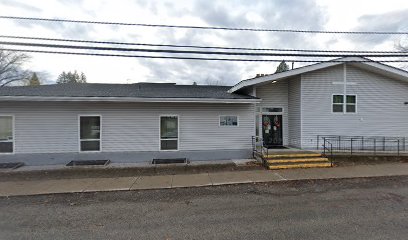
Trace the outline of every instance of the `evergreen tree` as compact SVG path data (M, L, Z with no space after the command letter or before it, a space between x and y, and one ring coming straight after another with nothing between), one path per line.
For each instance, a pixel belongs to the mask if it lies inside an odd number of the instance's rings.
M36 73L34 72L31 77L28 81L27 85L30 86L36 86L41 85L40 81Z
M72 71L67 72L63 71L59 76L57 80L58 85L59 84L64 83L86 83L86 77L84 73L78 74L79 73L75 70L74 72L70 72Z
M278 66L275 73L277 73L284 72L289 70L289 66L286 64L285 60L282 60L282 61Z
M86 77L84 73L82 72L81 71L79 82L84 83L88 82L86 81Z

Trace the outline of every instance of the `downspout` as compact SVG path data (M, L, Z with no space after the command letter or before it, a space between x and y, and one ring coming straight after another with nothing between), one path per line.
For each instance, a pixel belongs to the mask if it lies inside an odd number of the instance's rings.
M347 112L346 111L347 91L347 70L346 63L344 63L343 66L343 77L344 87L343 94L344 92L343 103L343 113Z

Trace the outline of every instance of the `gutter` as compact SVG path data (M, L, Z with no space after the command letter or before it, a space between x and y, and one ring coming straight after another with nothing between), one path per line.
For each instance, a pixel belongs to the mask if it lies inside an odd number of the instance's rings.
M226 99L204 98L146 98L124 97L52 97L30 96L0 96L0 101L27 101L50 102L154 102L152 103L159 102L184 103L226 103L230 104L237 103L259 103L262 99Z

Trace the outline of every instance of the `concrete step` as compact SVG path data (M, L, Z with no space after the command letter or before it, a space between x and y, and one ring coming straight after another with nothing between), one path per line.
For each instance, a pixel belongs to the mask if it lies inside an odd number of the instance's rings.
M291 158L314 158L323 156L319 153L287 153L283 154L273 154L263 155L264 159L274 159Z
M328 158L320 157L316 157L312 158L295 158L277 159L270 159L266 161L269 164L288 164L295 163L318 163L323 162L321 163L329 162Z
M328 161L327 163L306 163L292 164L288 164L272 165L266 167L270 170L286 169L301 168L320 168L331 167L331 165Z

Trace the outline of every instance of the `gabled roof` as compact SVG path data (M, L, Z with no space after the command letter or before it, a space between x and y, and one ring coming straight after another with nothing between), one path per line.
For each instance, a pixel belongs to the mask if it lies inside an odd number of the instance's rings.
M345 62L349 64L355 65L364 69L381 74L394 78L408 81L408 72L401 69L397 68L384 64L366 58L360 57L346 57L324 62L322 62L302 67L279 73L243 80L231 88L228 92L233 93L243 88L264 83L271 81L287 78L301 74L322 69L334 66L343 64Z
M140 102L255 102L260 99L244 94L232 93L227 92L232 86L217 86L195 85L178 85L171 83L148 83L126 84L107 84L85 83L69 83L65 84L58 84L35 86L26 86L0 87L0 100L11 101L21 100L22 101L103 101Z

